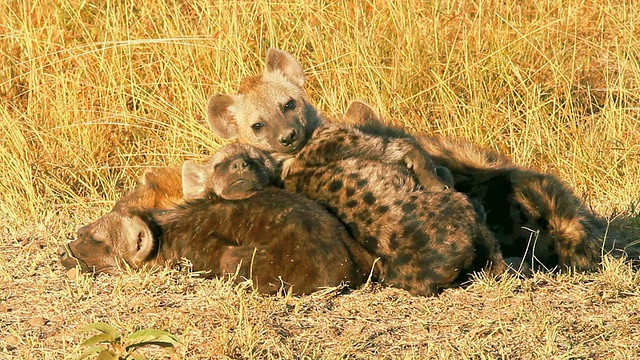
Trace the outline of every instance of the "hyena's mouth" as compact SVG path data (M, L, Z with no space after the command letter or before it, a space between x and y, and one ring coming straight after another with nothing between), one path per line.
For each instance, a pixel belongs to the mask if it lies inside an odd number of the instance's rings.
M245 179L241 179L235 181L222 191L221 197L227 200L239 200L246 199L252 196L257 192L264 188L264 184L254 181Z
M279 145L280 149L278 152L280 153L287 154L294 154L301 150L304 146L305 144L306 146L307 139L303 137L301 137L294 142L287 146Z
M59 249L58 253L60 261L65 268L70 269L74 268L79 265L82 271L87 271L86 269L88 268L85 262L75 256L69 245L70 244L65 244Z

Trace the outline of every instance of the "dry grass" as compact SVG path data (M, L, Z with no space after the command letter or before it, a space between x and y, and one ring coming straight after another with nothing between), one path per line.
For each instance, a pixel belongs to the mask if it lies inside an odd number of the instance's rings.
M640 239L637 211L640 189L640 61L640 3L629 1L407 1L234 1L200 2L151 0L104 2L32 0L0 3L0 194L0 358L37 359L74 358L84 337L75 330L92 321L107 321L127 333L139 328L159 328L173 332L184 341L178 348L178 358L491 358L634 358L640 356L640 275L622 264L608 261L602 272L586 275L536 275L532 280L479 280L466 289L447 290L437 298L411 297L401 291L368 287L348 294L330 291L303 297L264 297L220 281L197 281L180 272L138 273L68 280L54 254L79 226L99 216L136 181L143 167L176 164L186 158L207 156L222 143L203 124L204 103L210 93L234 91L240 78L260 71L267 47L275 46L294 53L307 70L307 90L317 107L330 114L341 114L350 99L364 99L397 123L416 131L463 137L511 155L519 164L558 174L603 216L614 215L632 239Z

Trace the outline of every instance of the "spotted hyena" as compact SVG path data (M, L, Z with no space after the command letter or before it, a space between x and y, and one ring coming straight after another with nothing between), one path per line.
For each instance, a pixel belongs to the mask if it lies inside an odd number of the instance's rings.
M505 156L462 140L422 135L416 138L433 159L437 167L446 167L450 171L455 190L463 192L481 204L485 210L487 224L497 238L504 256L525 258L530 265L540 269L573 269L584 271L598 269L603 253L614 250L615 237L605 222L590 211L568 186L554 176L518 166ZM366 104L356 101L351 104L345 114L345 121L358 124L358 128L368 133L402 138L411 137L404 130L384 125L374 110ZM617 248L621 248L625 245L618 239ZM635 255L634 249L626 249ZM607 243L603 244L606 233Z
M185 164L187 174L171 173L172 193L186 191L187 198L166 209L154 208L162 196L168 182L167 176L147 176L140 186L120 200L111 212L78 231L77 240L60 249L60 260L65 267L72 268L78 264L86 272L112 272L123 262L133 268L173 265L185 259L205 278L237 274L236 279L251 279L259 292L273 293L290 286L294 293L308 293L325 286L335 286L344 282L356 287L366 281L375 259L353 240L340 222L320 205L299 195L269 186L274 168L265 161L266 156L257 157L226 149L225 156L216 158L215 173L198 173L203 169L192 163ZM209 184L213 184L222 197L210 192Z
M449 191L427 154L410 139L367 135L350 126L323 121L306 99L302 88L304 80L301 66L292 56L279 50L271 49L267 55L267 67L262 77L253 77L243 81L237 95L214 95L208 103L208 119L214 131L226 137L237 137L239 141L288 156L283 173L283 183L286 188L321 201L346 224L352 235L370 252L380 257L384 282L407 290L414 294L428 295L462 280L471 272L485 268L492 273L503 273L505 266L496 241L467 197L460 193Z

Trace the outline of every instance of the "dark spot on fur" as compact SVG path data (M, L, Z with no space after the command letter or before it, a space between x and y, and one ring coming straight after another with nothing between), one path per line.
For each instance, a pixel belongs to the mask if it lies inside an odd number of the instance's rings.
M345 141L345 140L344 136L337 136L335 139L336 142L340 142L341 143Z
M421 249L427 246L427 244L429 241L429 236L420 229L417 229L417 230L413 232L410 238L414 249Z
M396 257L393 262L395 267L400 266L407 265L412 259L414 255L412 252L400 252Z
M350 200L348 201L347 201L345 205L349 208L353 208L357 206L358 204L359 203L355 200Z
M346 190L346 196L349 197L353 196L355 193L355 189L351 187L347 187Z
M392 251L396 251L399 246L398 237L396 232L393 232L390 237L389 240L389 244L391 252Z
M378 207L376 210L377 213L381 215L387 213L387 212L389 209L389 207L385 205Z
M366 179L362 179L358 181L356 185L357 185L358 188L362 188L368 184L368 180Z
M364 247L370 250L376 250L378 247L378 239L372 236L369 236L365 237L363 245L364 245Z
M403 201L401 200L395 200L393 204L397 206L401 206L403 203Z
M409 223L403 228L403 236L407 238L411 237L420 227L420 225L417 221L413 221Z
M373 205L376 201L376 197L370 192L365 192L365 194L363 196L363 201L369 205Z
M329 191L333 192L337 192L338 191L342 188L343 184L342 181L338 180L333 180L329 186Z
M347 175L347 177L353 179L357 179L359 176L359 174L357 173L351 173Z
M415 211L417 207L416 206L414 203L406 203L402 205L402 210L406 215L406 213L410 213Z

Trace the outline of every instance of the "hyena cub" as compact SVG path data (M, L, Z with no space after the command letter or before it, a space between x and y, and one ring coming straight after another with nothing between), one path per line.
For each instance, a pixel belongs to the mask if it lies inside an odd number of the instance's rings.
M216 94L210 97L207 106L207 117L212 130L224 139L237 138L240 143L245 143L268 152L277 153L281 156L291 156L304 147L314 130L323 123L323 118L309 102L303 89L304 79L303 69L294 57L285 52L271 48L267 54L265 72L260 76L249 77L242 80L237 94L231 95ZM370 137L364 138L357 132L350 133L351 127L345 126L346 135L351 143L331 152L337 159L355 157L365 160L402 164L411 169L423 187L432 190L441 190L449 188L438 176L433 176L437 171L428 155L412 138Z
M134 268L140 267L146 263L152 262L151 258L157 255L156 243L160 236L161 230L155 223L150 221L150 212L174 207L183 201L181 168L167 167L147 170L134 190L130 191L117 201L112 210L95 221L78 229L75 240L61 247L58 252L62 265L69 269L74 268L78 265L84 272L107 273L114 272L120 264L126 264Z
M267 55L267 68L262 76L244 80L237 95L214 95L208 103L208 119L214 131L226 137L236 136L240 141L258 146L267 151L283 153L293 158L287 160L283 175L284 187L302 193L313 199L322 200L347 226L353 236L370 252L381 258L383 281L416 294L429 295L464 279L470 272L485 268L492 273L502 273L506 268L495 240L466 196L456 192L444 191L447 187L436 171L429 157L411 139L371 136L346 125L322 123L315 109L306 100L303 89L304 79L301 66L291 55L271 48Z
M498 240L504 257L524 257L531 266L543 269L559 269L593 270L599 267L603 251L613 250L612 233L608 234L609 244L602 244L607 230L606 223L590 211L567 186L554 176L519 167L506 157L461 140L422 135L416 138L432 157L438 167L447 167L450 171L455 189L465 193L472 199L481 203L486 212L486 222ZM402 138L412 137L403 130L384 125L375 111L366 104L356 101L351 103L345 114L345 120L357 124L359 129L369 133Z
M293 293L308 293L325 286L336 286L344 282L356 287L366 281L375 259L351 238L342 224L318 204L297 194L270 187L273 176L274 165L264 154L230 146L213 157L213 163L205 169L190 163L185 164L186 172L182 176L179 170L171 169L162 174L157 171L146 173L141 185L120 200L111 212L79 230L76 240L59 250L60 260L65 267L72 268L79 264L85 272L113 272L121 262L133 267L173 265L185 259L191 262L193 270L200 272L206 278L237 274L236 280L252 279L259 292L274 293L285 287L292 287ZM159 209L154 207L173 199L180 203L169 208ZM189 199L181 202L173 197L177 192L182 200L183 186ZM211 188L223 196L207 191Z

